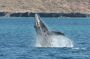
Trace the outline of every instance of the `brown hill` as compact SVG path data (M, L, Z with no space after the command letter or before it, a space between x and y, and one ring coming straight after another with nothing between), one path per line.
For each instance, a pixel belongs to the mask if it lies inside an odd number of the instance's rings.
M16 12L17 11L21 12L25 11L32 12L57 12L55 13L61 12L65 13L76 12L86 13L90 13L90 0L0 0L0 9L1 11L10 12Z

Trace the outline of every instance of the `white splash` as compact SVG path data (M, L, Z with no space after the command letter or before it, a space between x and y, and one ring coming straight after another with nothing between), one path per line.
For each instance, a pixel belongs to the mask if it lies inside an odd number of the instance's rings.
M72 40L66 37L67 36L59 35L53 35L49 36L47 40L49 41L49 42L48 46L45 47L70 47L68 48L74 47L73 41L70 41ZM45 41L46 40L43 41L39 35L39 39L38 37L36 44L36 47L44 47L42 45ZM46 43L46 45L47 45L47 44ZM49 46L49 44L50 44L50 45Z
M53 36L51 37L52 41L51 45L52 43L52 47L73 47L73 42L68 38L64 36L60 35L56 36Z

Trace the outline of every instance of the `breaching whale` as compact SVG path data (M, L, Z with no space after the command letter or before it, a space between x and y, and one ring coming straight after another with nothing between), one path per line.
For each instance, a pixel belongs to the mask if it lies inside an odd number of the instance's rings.
M34 29L35 27L37 37L36 38L36 47L73 47L74 46L72 41L68 38L66 37L64 33L60 32L50 31L48 29L38 14L35 14L35 22Z

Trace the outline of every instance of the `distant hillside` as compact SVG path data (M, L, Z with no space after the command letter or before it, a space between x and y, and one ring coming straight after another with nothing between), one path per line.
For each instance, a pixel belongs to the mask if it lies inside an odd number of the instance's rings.
M21 11L21 12L25 11L32 12L54 12L59 13L57 12L62 13L68 13L75 12L86 13L90 13L90 0L0 0L0 11L11 12Z

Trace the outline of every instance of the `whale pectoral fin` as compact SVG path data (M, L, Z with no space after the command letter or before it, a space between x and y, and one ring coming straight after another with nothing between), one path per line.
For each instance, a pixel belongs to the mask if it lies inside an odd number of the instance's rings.
M66 35L64 33L60 32L56 32L57 34Z
M64 33L60 32L53 31L52 30L53 34L60 35L66 35Z

